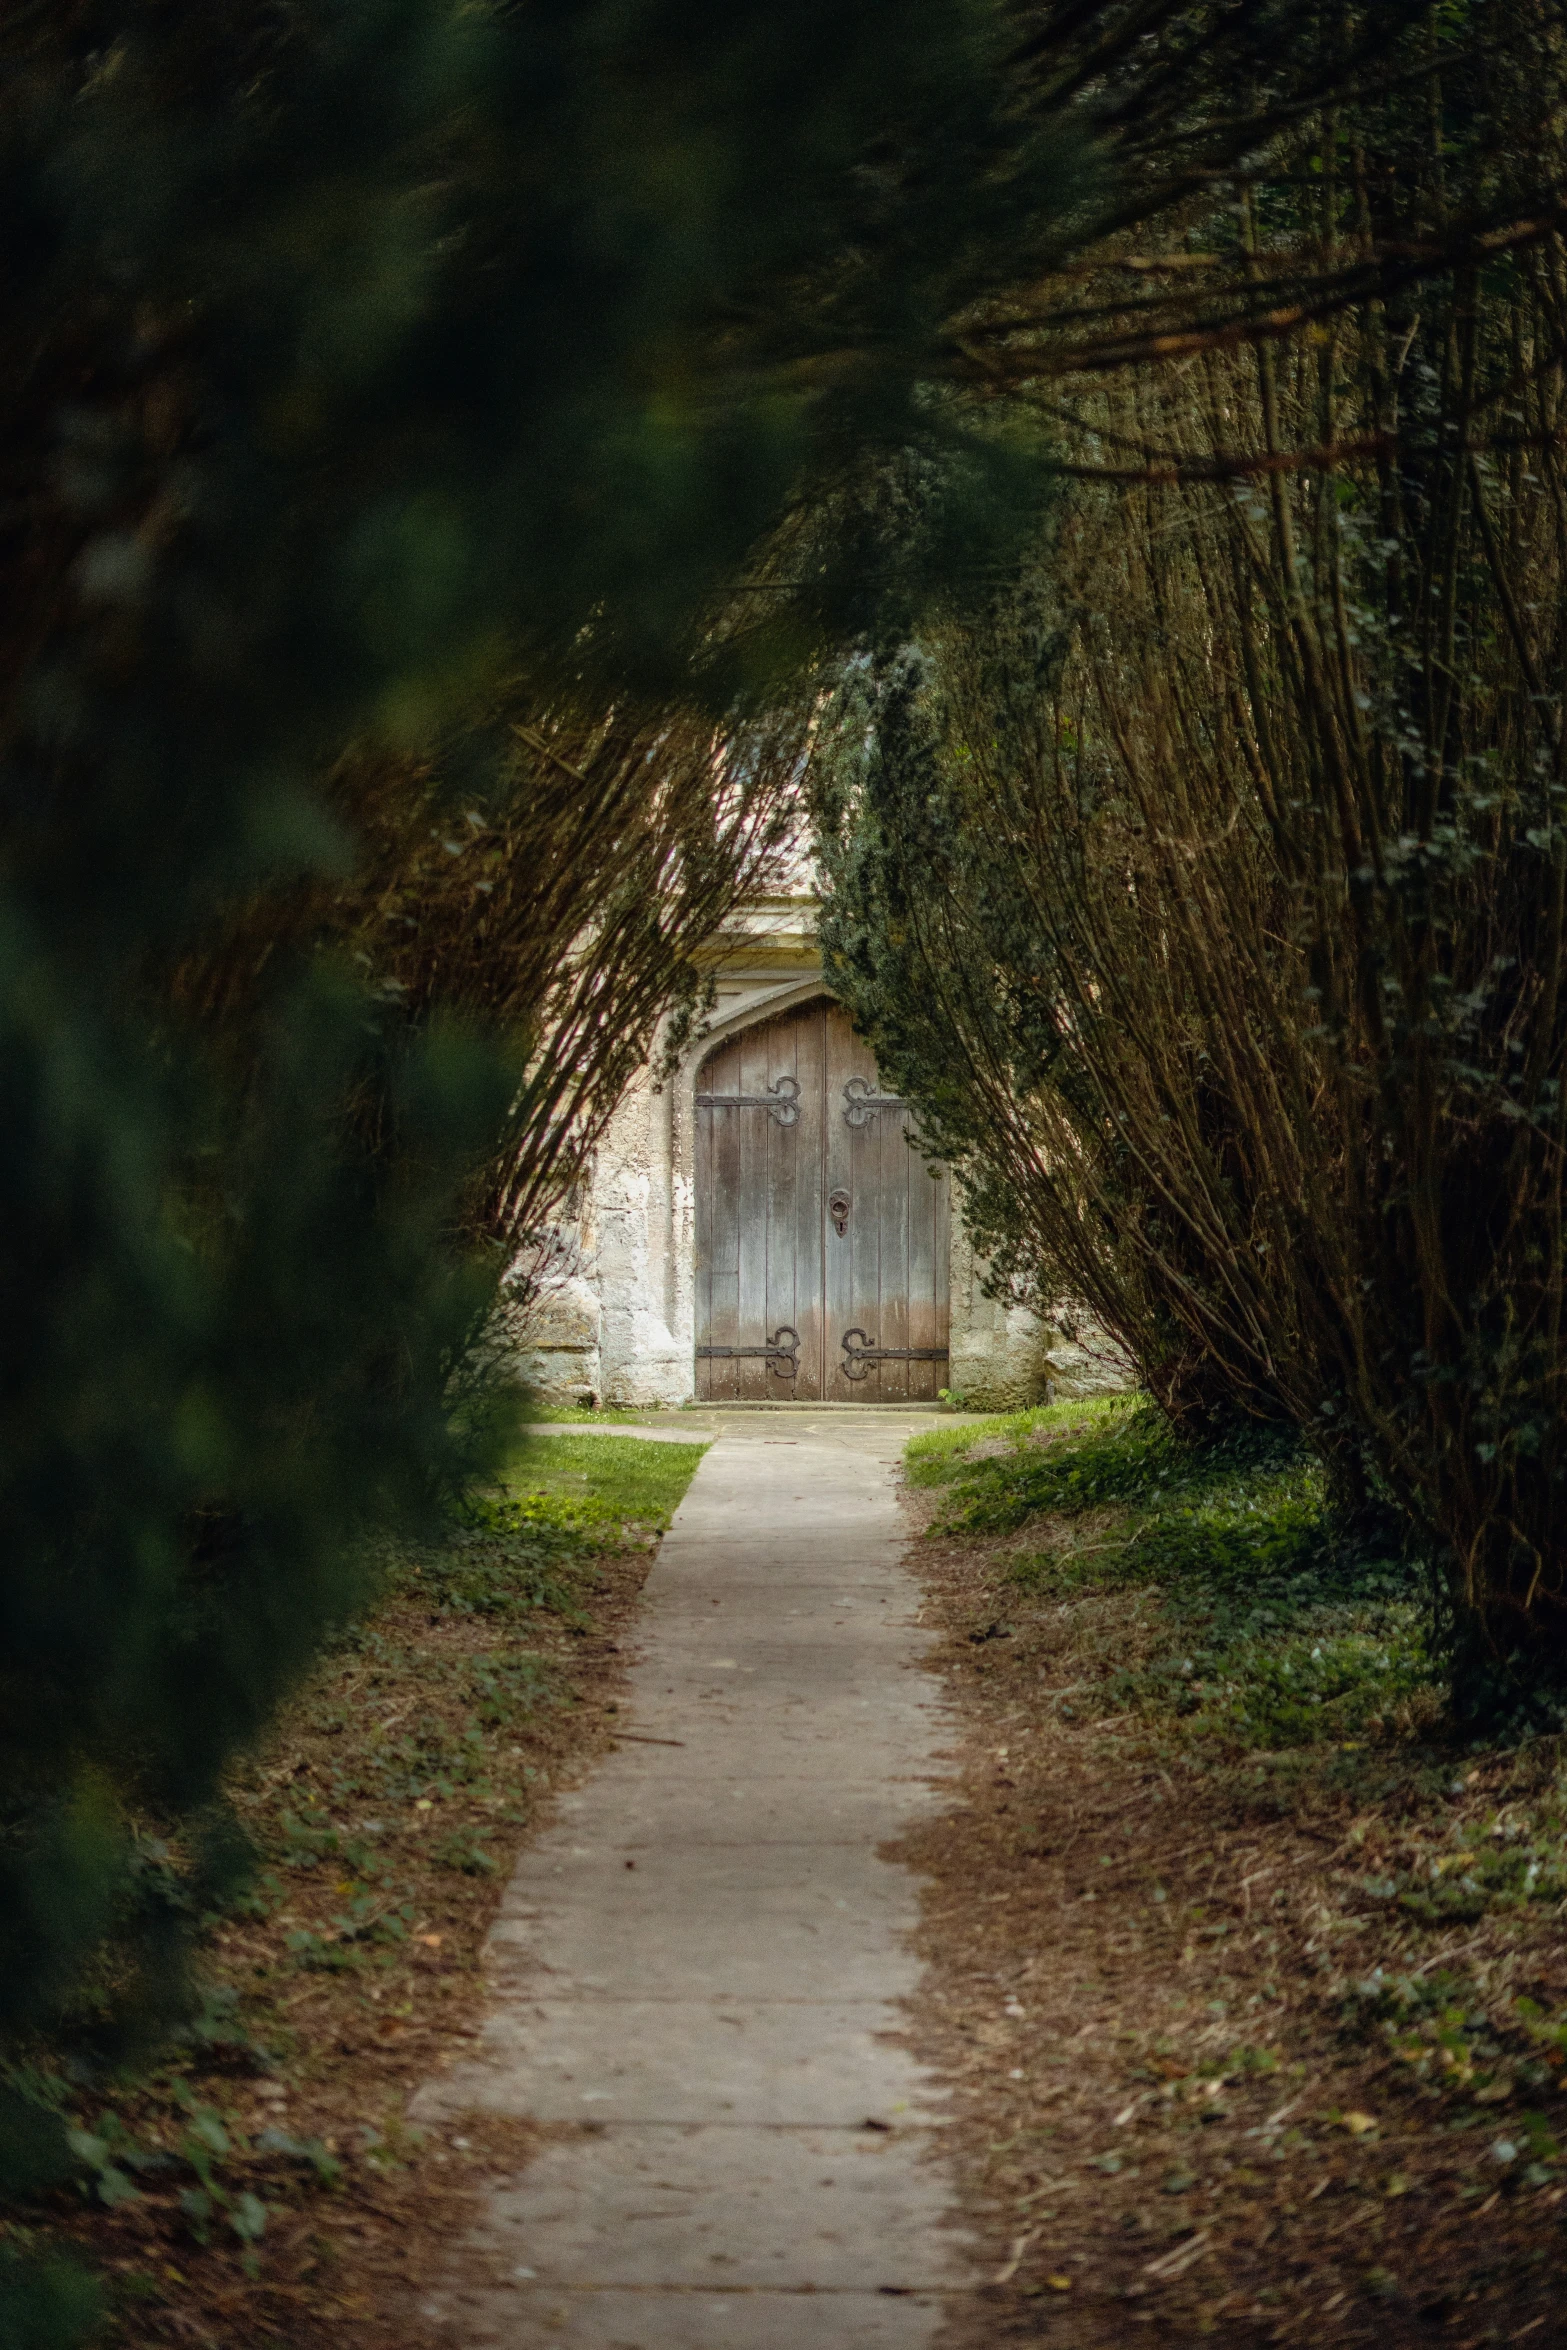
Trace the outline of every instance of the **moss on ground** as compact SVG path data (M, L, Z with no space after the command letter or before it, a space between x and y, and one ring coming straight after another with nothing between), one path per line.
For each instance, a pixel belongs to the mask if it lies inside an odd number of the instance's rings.
M1440 1668L1428 1642L1425 1586L1414 1564L1343 1537L1328 1510L1321 1467L1289 1434L1260 1427L1205 1449L1180 1443L1152 1407L1132 1398L1016 1415L976 1431L943 1431L910 1447L911 1481L945 1490L935 1530L948 1535L1026 1534L1031 1523L1048 1521L1048 1540L1014 1546L1007 1570L1015 1589L1039 1600L1117 1591L1144 1595L1146 1636L1137 1659L1112 1677L1107 1694L1126 1706L1163 1709L1188 1720L1190 1734L1251 1753L1334 1747L1375 1733L1413 1698L1436 1687Z

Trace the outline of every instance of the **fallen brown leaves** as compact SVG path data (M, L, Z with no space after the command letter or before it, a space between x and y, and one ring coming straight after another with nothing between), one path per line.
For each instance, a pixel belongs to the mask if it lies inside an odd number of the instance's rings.
M137 2197L104 2211L61 2196L50 2220L81 2241L116 2293L110 2340L144 2350L247 2350L269 2343L301 2350L427 2350L443 2339L422 2314L431 2281L489 2179L521 2170L541 2133L528 2125L480 2115L438 2132L410 2131L404 2118L411 2094L476 2034L483 1997L481 1946L518 1849L613 1739L623 1666L620 1644L651 1562L643 1545L601 1556L586 1628L542 1609L501 1630L481 1616L429 1615L417 1599L397 1598L374 1617L372 1641L326 1660L234 1793L250 1831L270 1859L286 1844L289 1820L333 1820L350 1836L374 1811L374 1859L407 1932L371 1966L330 1965L353 1866L328 1854L313 1868L269 1872L277 1894L259 1918L236 1917L216 1930L204 1972L238 1995L237 2016L274 2066L236 2046L198 2053L174 2085L219 2119L238 2149L229 2184L251 2186L267 2204L267 2226L247 2269L245 2252L218 2215L207 2246L197 2242L178 2198L187 2174L139 2173ZM377 1740L396 1736L408 1719L483 1741L479 1770L414 1803L350 1795ZM510 1648L525 1651L548 1677L549 1701L485 1730L449 1667ZM183 2120L168 2075L108 2099L142 2148L178 2147ZM322 2187L299 2162L258 2160L257 2142L267 2130L320 2141L342 2170L337 2184ZM449 1856L478 1836L494 1865L470 1875ZM322 1962L302 1967L288 1937L313 1934Z
M1489 2124L1414 2083L1379 2039L1344 2030L1338 1998L1346 1974L1408 1953L1406 1921L1366 1897L1367 1871L1425 1832L1418 1804L1303 1776L1269 1801L1243 1773L1199 1766L1165 1722L1112 1710L1097 1691L1142 1643L1138 1602L1124 1594L1084 1595L1068 1603L1022 1596L1006 1575L1009 1540L925 1540L915 1554L960 1736L960 1798L897 1848L929 1881L922 1940L927 1971L911 2009L912 2043L951 2088L952 2128L942 2133L977 2241L976 2292L955 2302L942 2350L984 2350L1035 2339L1092 2350L1205 2336L1227 2344L1462 2345L1561 2340L1557 2297L1567 2190L1491 2155ZM1425 1934L1416 1964L1428 1966L1475 1952L1563 1997L1561 1938L1554 1913ZM1466 1805L1496 1804L1520 1758L1497 1757L1481 1769L1466 1761ZM1056 1702L1076 1690L1074 1719Z

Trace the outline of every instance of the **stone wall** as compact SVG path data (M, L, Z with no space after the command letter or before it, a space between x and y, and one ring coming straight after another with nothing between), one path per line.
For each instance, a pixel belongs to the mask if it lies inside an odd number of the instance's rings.
M693 1186L680 1146L690 1123L689 1088L676 1078L659 1088L645 1072L633 1085L606 1134L598 1156L593 1188L598 1230L598 1285L601 1304L600 1354L604 1402L626 1406L678 1405L691 1399L694 1388Z
M1026 1307L985 1296L983 1284L985 1267L957 1213L954 1222L951 1262L952 1326L949 1393L965 1407L987 1411L1019 1410L1047 1402L1121 1391L1134 1383L1131 1366L1085 1310L1064 1305L1043 1319Z
M951 1324L948 1389L965 1406L990 1411L1020 1409L1046 1401L1051 1376L1050 1347L1054 1332L1028 1309L986 1296L982 1286L985 1265L972 1245L961 1218L961 1193L955 1187L950 1266Z
M498 1350L509 1354L518 1377L542 1399L559 1404L596 1406L602 1395L600 1338L602 1319L593 1206L589 1194L577 1204L577 1213L546 1232L531 1259L518 1266L516 1280L501 1292Z

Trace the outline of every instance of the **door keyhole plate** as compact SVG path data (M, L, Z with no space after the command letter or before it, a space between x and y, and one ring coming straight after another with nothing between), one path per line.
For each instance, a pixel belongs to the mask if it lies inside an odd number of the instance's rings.
M839 1189L832 1192L828 1201L828 1209L835 1231L840 1238L845 1237L851 1204L850 1196L847 1191Z

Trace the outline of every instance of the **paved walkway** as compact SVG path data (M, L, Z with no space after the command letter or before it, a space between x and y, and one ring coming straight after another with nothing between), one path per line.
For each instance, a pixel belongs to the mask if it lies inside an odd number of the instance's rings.
M941 1731L905 1569L892 1479L903 1442L934 1416L902 1411L725 1415L649 1578L627 1728L633 1732L521 1861L491 1940L494 1999L479 2057L421 2092L416 2118L449 2126L476 2109L567 2125L520 2178L496 2191L438 2298L462 2350L927 2350L960 2265L933 2128L941 2113L907 2051L889 2041L916 1970L905 1941L916 1912L916 1880L876 1851L928 1803Z
M620 1436L661 1443L688 1444L707 1443L717 1430L705 1420L685 1425L654 1427L641 1423L593 1420L556 1423L529 1423L528 1434L536 1436Z

